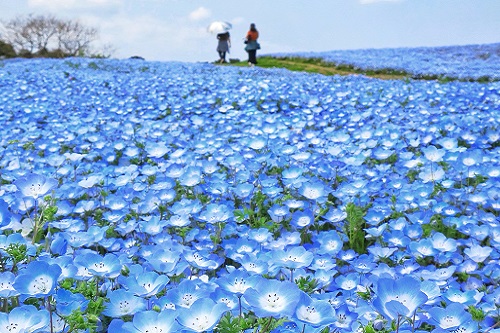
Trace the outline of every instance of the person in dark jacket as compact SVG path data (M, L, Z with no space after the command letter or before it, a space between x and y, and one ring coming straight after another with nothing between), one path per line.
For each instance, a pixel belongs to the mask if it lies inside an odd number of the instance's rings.
M226 61L226 53L229 53L229 50L231 46L230 37L230 36L229 32L218 33L217 36L218 42L217 51L219 54L220 59L219 60L220 63L225 63Z
M257 64L256 53L259 48L260 50L260 45L257 41L259 37L259 33L254 23L252 23L248 32L245 38L245 43L246 45L245 49L248 53L248 62L250 66Z

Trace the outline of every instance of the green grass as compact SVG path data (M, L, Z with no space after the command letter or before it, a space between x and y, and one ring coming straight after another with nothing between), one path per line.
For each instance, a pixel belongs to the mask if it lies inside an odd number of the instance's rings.
M444 77L437 75L413 75L410 73L389 68L374 70L363 70L351 65L341 65L325 61L320 58L284 57L279 57L263 56L258 58L258 67L267 68L285 68L294 71L299 71L311 73L316 73L326 75L361 75L380 79L393 80L436 80L444 83L453 81L490 82L495 79L487 78L480 78L475 80L469 79L461 79L450 77ZM244 61L232 62L228 65L248 67L248 62Z

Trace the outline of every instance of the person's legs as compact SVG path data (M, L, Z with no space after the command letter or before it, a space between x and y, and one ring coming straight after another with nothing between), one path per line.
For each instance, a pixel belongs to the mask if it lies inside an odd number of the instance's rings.
M220 51L219 52L220 62L225 62L226 60L225 61L226 52Z
M256 64L257 63L256 60L256 50L250 50L248 51L249 57L248 62L252 64Z

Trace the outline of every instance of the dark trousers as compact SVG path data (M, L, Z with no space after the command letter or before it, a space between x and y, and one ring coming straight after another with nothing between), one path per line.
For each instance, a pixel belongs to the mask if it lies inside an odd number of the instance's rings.
M217 52L219 53L220 60L225 62L226 60L226 52L221 51Z
M253 64L257 64L256 55L257 50L249 50L247 51L249 56L248 61L249 62Z

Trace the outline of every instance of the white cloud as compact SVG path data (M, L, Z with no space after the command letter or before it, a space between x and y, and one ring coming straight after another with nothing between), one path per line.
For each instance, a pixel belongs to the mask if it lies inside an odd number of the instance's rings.
M208 18L211 16L211 10L204 7L200 7L190 13L189 15L189 19L194 21L198 21L203 19Z
M28 0L28 6L33 8L53 10L56 11L76 10L97 9L108 8L112 8L121 7L123 0Z

